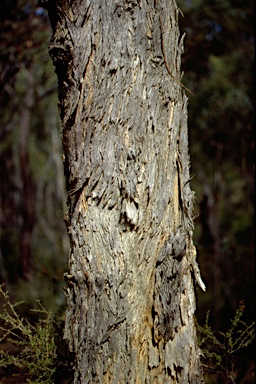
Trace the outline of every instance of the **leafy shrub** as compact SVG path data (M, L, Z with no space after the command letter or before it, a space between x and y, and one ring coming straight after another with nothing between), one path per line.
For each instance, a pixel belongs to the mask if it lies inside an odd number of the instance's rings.
M206 320L204 326L197 325L197 331L200 348L204 359L203 366L205 373L210 373L218 375L225 379L225 383L235 383L235 378L237 377L237 373L234 356L240 350L249 346L254 341L255 335L254 321L251 325L247 325L242 319L245 307L243 301L241 301L235 313L234 318L231 319L231 325L227 332L218 332L218 337L217 337L209 324L209 317L210 311L207 312Z
M2 334L0 339L0 343L5 342L9 342L12 347L12 351L18 350L16 354L12 354L0 349L0 368L4 368L14 366L20 370L25 376L28 383L33 384L45 383L50 384L54 383L53 376L57 366L57 358L56 347L54 339L54 323L51 311L48 311L38 302L39 309L31 309L38 315L39 319L35 324L30 323L27 319L22 318L18 313L16 308L23 302L12 304L9 297L8 292L4 292L3 285L0 288L0 294L4 300L0 317L0 330L2 330Z

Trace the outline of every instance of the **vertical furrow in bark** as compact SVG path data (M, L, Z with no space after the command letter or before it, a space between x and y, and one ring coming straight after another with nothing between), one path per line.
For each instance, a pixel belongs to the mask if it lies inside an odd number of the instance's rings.
M67 292L68 311L66 316L65 337L75 355L75 383L201 383L199 361L194 325L195 298L188 254L193 227L192 216L193 195L189 186L189 166L187 132L187 100L180 85L180 55L183 49L177 24L178 12L175 2L168 0L158 1L148 0L82 1L57 2L55 12L50 13L55 31L51 44L51 51L59 81L60 110L63 126L63 144L68 194L69 212L67 222L71 245Z

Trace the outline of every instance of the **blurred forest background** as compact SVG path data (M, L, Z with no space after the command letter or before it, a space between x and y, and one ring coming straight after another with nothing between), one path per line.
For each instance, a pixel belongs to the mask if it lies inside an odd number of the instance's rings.
M245 320L250 323L254 318L255 309L254 262L254 137L253 133L254 115L254 12L252 0L237 1L233 0L179 0L178 4L183 14L180 18L181 33L186 33L182 69L184 73L183 82L195 95L189 95L189 130L191 163L192 187L196 193L195 208L195 230L194 237L199 255L199 262L203 278L207 286L207 293L202 293L197 289L198 302L197 314L198 322L203 324L206 314L210 309L210 323L214 330L226 330L237 307L243 300ZM44 306L56 311L65 306L63 274L67 268L69 242L63 219L66 209L66 196L61 153L60 126L57 104L57 80L48 52L51 30L46 11L37 6L36 0L1 0L0 9L0 282L4 283L14 300L25 300L28 306L33 306L36 299L40 299ZM245 373L253 365L252 347L248 347L239 358L239 363Z

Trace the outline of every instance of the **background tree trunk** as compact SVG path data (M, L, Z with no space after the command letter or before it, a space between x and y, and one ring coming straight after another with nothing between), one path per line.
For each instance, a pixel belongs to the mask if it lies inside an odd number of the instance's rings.
M152 1L128 0L109 1L97 0L57 1L48 9L54 33L50 48L59 83L60 112L63 126L62 136L69 208L67 223L71 244L67 293L68 307L66 317L65 336L75 357L75 383L202 383L194 320L195 300L191 270L204 290L195 258L196 254L192 241L193 222L192 217L193 196L189 184L189 164L187 130L187 99L180 85L180 58L183 48L183 42L179 35L177 6L173 0Z
M18 149L20 169L19 186L21 198L20 204L21 222L21 230L19 236L20 262L20 273L21 277L28 280L31 275L32 266L31 253L32 234L35 223L35 188L33 184L32 176L29 158L29 150L28 146L30 129L31 129L32 110L35 104L35 95L34 84L28 84L26 93L24 97L24 106L20 117L19 144ZM30 71L32 66L28 65Z

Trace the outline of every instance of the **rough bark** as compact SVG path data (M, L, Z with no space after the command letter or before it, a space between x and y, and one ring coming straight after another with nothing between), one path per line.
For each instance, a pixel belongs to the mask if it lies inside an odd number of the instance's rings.
M180 84L180 59L183 48L183 40L179 35L177 6L173 0L118 0L114 1L92 0L55 1L49 12L54 34L50 48L59 82L60 113L63 127L62 135L69 208L67 223L71 244L67 282L67 305L65 336L75 357L75 383L202 383L199 357L194 324L195 300L193 274L204 289L195 259L196 253L192 242L193 222L192 218L193 196L190 186L187 128L187 98Z

